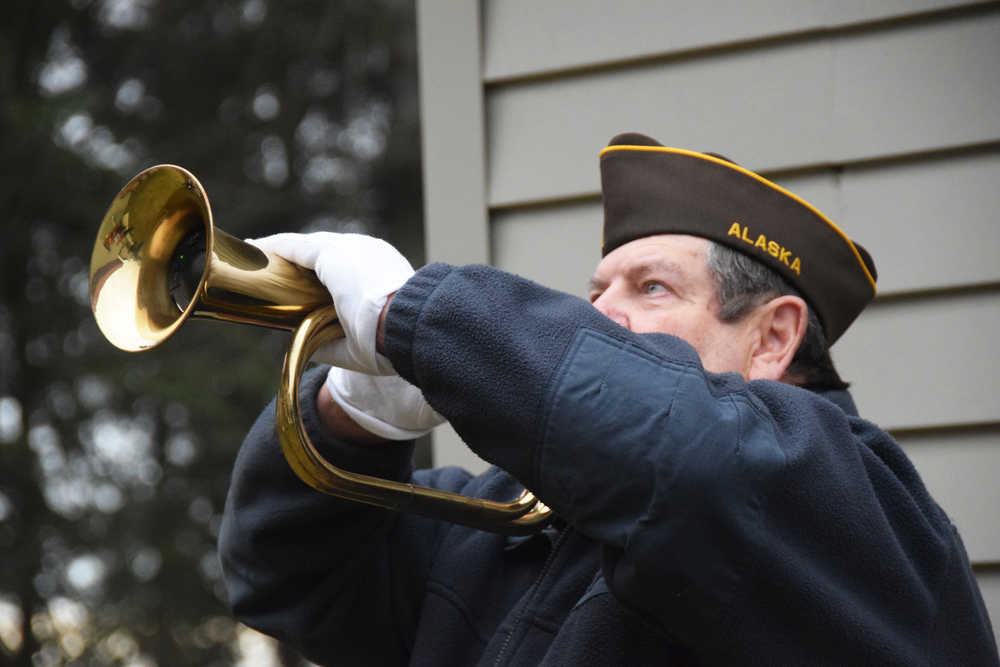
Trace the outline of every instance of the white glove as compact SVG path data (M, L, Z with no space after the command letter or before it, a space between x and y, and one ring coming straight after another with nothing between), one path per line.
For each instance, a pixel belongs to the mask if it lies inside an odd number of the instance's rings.
M393 246L382 240L365 235L318 232L310 234L283 233L247 242L308 269L312 269L331 294L345 338L326 345L317 352L314 358L340 367L375 375L390 375L396 373L388 359L376 351L376 333L379 316L389 294L398 290L414 272L409 262Z
M370 432L390 440L405 440L419 437L445 421L424 400L421 390L397 375L388 359L375 351L375 337L379 316L389 294L398 290L414 272L408 261L391 244L365 235L318 232L308 235L284 233L247 242L315 272L333 298L345 338L323 346L313 355L313 359L333 364L325 383L334 401L360 426Z
M389 440L405 440L414 439L428 432L445 421L426 402L420 389L398 376L374 376L333 366L329 371L325 384L335 402L359 425L366 430Z

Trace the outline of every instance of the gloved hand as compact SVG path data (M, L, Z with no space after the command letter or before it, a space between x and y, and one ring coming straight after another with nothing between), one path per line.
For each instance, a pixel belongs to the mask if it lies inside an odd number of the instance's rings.
M325 384L335 402L360 426L370 432L390 440L409 440L423 435L445 421L424 400L421 390L397 375L387 376L375 376L332 366L327 376Z
M409 262L393 246L382 240L365 235L317 232L310 234L283 233L247 242L303 267L314 270L318 278L331 293L345 337L321 348L314 357L340 367L375 375L390 375L395 373L388 359L376 351L376 333L379 316L389 294L398 290L414 272Z
M307 235L284 233L247 242L301 266L314 270L333 298L346 337L327 345L316 352L313 359L333 364L325 383L334 401L360 426L370 432L390 440L404 440L419 437L445 421L425 401L420 389L396 375L389 360L375 351L375 337L379 316L389 294L398 290L414 272L408 261L394 248L384 241L364 235L320 232Z

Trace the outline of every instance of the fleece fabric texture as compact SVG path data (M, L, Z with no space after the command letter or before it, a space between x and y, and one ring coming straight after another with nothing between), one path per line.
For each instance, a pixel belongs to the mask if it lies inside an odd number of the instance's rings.
M312 400L322 382L323 368L307 376L302 389L305 426L329 460L342 467L486 498L508 501L526 484L560 517L550 529L530 537L512 538L324 497L299 482L280 458L271 405L250 431L238 458L219 540L233 612L247 624L287 641L317 663L335 665L614 665L761 664L998 665L990 623L959 536L896 443L876 426L857 417L845 391L822 395L784 384L705 373L693 348L673 336L633 334L610 321L585 302L487 267L429 266L422 269L395 295L387 318L386 353L399 373L417 385L479 455L498 466L477 478L454 468L410 471L410 444L365 447L339 441L322 431Z

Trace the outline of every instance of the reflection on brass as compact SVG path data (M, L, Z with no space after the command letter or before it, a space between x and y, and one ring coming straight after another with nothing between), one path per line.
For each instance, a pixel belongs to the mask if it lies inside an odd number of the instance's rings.
M331 302L329 294L314 274L229 235L214 226L208 200L197 178L180 167L164 165L143 171L130 182L115 199L101 223L91 260L90 285L92 306L99 328L112 344L126 351L147 350L163 342L189 317L212 318L293 330L307 313Z
M318 491L342 498L507 534L528 534L547 524L552 512L526 489L519 498L505 504L344 471L321 457L307 436L299 412L298 391L302 372L316 348L343 336L329 293L313 273L233 237L214 226L208 198L193 174L174 165L160 165L141 172L121 190L102 220L92 252L90 275L90 302L100 330L111 343L122 350L133 352L149 350L168 339L188 318L208 318L295 331L285 359L277 400L278 433L286 459L301 479Z

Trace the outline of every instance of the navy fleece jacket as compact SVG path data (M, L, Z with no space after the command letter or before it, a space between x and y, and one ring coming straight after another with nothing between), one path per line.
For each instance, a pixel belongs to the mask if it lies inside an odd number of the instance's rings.
M526 665L761 664L998 665L991 627L960 539L898 446L882 430L856 417L845 393L824 396L788 385L706 373L692 348L674 336L634 334L617 326L583 301L487 267L430 266L419 271L395 296L386 321L386 351L398 372L416 385L477 453L498 467L475 479L456 469L413 472L414 482L496 499L510 499L524 483L561 517L555 528L530 538L511 538L339 501L308 490L281 462L273 430L273 408L267 409L247 438L236 465L220 543L233 610L247 623L295 644L311 659L326 664ZM408 446L360 447L324 435L307 398L306 425L331 461L346 468L403 479L410 477ZM305 396L315 396L322 372L306 379Z

